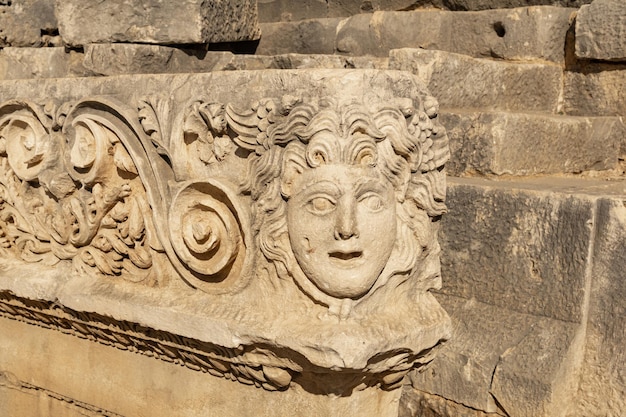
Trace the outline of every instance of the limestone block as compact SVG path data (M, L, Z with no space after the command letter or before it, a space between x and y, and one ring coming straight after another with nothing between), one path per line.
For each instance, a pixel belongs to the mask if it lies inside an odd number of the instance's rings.
M573 8L577 8L582 5L591 3L594 0L494 0L443 0L443 3L452 10L481 10L507 8L511 8L527 6L539 6L543 5L548 6L557 6Z
M226 69L234 59L234 55L230 52L208 51L201 51L157 45L133 44L117 44L90 44L85 47L84 66L96 74L107 75L152 73L163 73L200 72Z
M562 71L557 65L535 64L520 64L478 59L462 55L440 51L413 49L400 49L391 51L389 65L390 69L402 70L414 73L426 83L430 91L437 97L442 107L456 109L460 108L502 111L540 111L552 113L557 111L559 104L560 87L562 83Z
M432 9L407 12L378 12L353 16L342 22L337 33L337 52L355 55L365 55L386 56L391 49L407 48L418 48L448 51L476 57L501 58L512 60L534 60L538 59L556 62L563 61L566 34L571 24L571 16L575 9L552 7L533 7L479 12L458 12L440 11Z
M579 58L613 61L626 61L626 3L620 0L596 0L592 4L581 7L576 18L576 31L575 54Z
M573 342L577 336L580 343L583 325L519 313L472 300L440 295L439 299L451 316L455 330L454 336L428 368L422 372L416 372L411 375L412 384L418 390L445 398L449 401L461 405L456 407L463 415L463 406L482 412L468 416L496 413L502 415L518 416L555 417L564 414L568 407L563 404L573 399L575 393L571 388L576 386L579 379L575 369L582 357L582 344ZM570 390L562 389L569 385Z
M335 50L336 29L342 19L336 18L330 18L328 19L317 19L294 22L266 23L260 25L263 34L259 42L256 53L263 55L275 55L291 53L308 54L333 54Z
M400 399L400 409L399 417L499 417L501 414L493 413L488 413L465 406L443 397L423 392L415 389L408 385L404 387L402 395Z
M260 33L257 20L256 2L249 0L225 1L211 1L187 0L180 2L168 2L152 1L147 3L137 0L127 0L115 3L95 1L71 0L56 0L56 13L59 24L59 31L64 41L71 45L85 45L90 43L127 42L171 44L216 43L259 39Z
M289 0L258 0L258 7L259 21L263 23L266 22L293 21L309 19L324 18L328 17L328 2L324 0L303 0L296 2Z
M583 71L565 71L564 75L563 108L565 113L573 115L595 115L599 116L626 115L626 78L626 67L602 67L593 67Z
M333 68L386 69L389 61L384 58L349 57L334 55L320 55L290 54L269 56L261 55L235 55L230 52L208 51L201 51L157 45L119 44L92 44L86 45L83 66L94 74L105 75L137 74L148 73L186 73L231 70L284 69Z
M578 322L582 319L587 266L594 218L594 200L586 195L572 194L571 187L577 183L560 182L556 179L544 180L539 187L524 181L491 181L475 179L455 179L450 181L449 194L449 213L442 227L442 268L444 280L443 293L469 299L473 298L486 303L515 311L568 321Z
M52 401L31 401L11 395L9 401L0 403L0 411L4 415L14 417L48 416L52 417L103 416L120 416L195 417L200 415L248 417L269 416L286 417L296 415L306 417L350 415L354 413L379 417L396 417L400 391L363 390L352 396L336 397L330 400L325 396L308 392L301 389L269 392L254 386L240 383L234 378L219 378L205 372L200 372L180 364L161 361L130 349L122 350L59 332L0 317L0 335L19 334L20 338L0 337L0 347L4 353L0 357L0 373L10 373L15 383L32 387L31 391L38 389L78 406L67 409L54 402L49 410L60 414L38 414L36 408ZM395 414L388 412L395 409Z
M296 2L289 0L259 0L259 18L261 22L269 22L286 21L332 17L344 17L362 13L378 11L401 11L424 10L432 8L456 11L478 11L495 9L516 8L531 6L557 6L571 8L577 8L584 4L590 4L592 0L457 0L331 0L327 1L315 0L300 1Z
M616 117L580 117L560 116L523 113L446 111L442 113L442 119L447 128L451 143L452 158L448 168L453 175L462 175L474 173L504 175L502 174L523 175L566 173L575 173L592 170L606 170L616 168L620 154L620 146L626 131L620 119Z
M13 46L17 47L42 46L51 44L57 45L61 42L56 35L57 23L54 12L54 0L12 0L0 2L0 47L6 47Z
M66 54L64 48L60 47L52 48L5 48L0 51L0 79L4 80L15 79L38 78L50 78L65 77L71 75L70 66L70 54Z
M596 242L593 249L594 255L586 338L586 348L584 362L581 372L581 381L577 398L578 407L569 415L602 416L620 416L626 409L626 352L623 348L626 344L626 281L623 276L626 263L626 209L623 204L625 191L620 198L604 198L599 201L596 228Z
M438 119L437 103L417 77L397 70L302 70L244 71L0 82L0 95L11 98L0 105L0 316L42 326L47 337L35 330L30 340L0 337L0 368L47 390L124 415L135 415L152 400L144 392L159 392L152 415L195 415L225 391L223 381L201 382L204 377L230 379L246 389L231 391L235 398L246 398L245 413L233 407L232 416L258 413L257 401L271 407L274 400L294 411L291 395L312 403L299 415L333 416L355 410L361 414L397 416L399 389L409 371L429 363L450 333L450 319L431 293L441 281L437 233L445 207L445 162L449 159L448 139ZM188 405L189 388L162 397L163 387L175 386L179 377L206 392L201 403ZM91 382L113 386L122 373L133 387L120 402L120 389L96 390ZM171 376L165 371L182 365L195 373L195 377ZM41 362L16 365L20 356L39 351ZM120 351L142 355L135 368L120 357ZM99 369L88 367L90 358L98 358ZM181 413L163 405L170 402L181 407ZM72 352L72 364L58 352ZM84 382L85 368L94 379ZM78 338L93 346L78 346Z

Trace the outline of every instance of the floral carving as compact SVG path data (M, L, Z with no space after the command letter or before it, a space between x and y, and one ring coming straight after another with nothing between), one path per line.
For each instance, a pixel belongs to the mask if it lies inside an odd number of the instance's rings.
M0 122L1 190L2 246L5 251L15 253L27 261L44 261L50 265L62 260L72 260L78 270L94 269L105 275L121 275L129 280L143 281L149 277L155 251L159 247L149 214L149 207L137 174L136 166L106 118L84 114L71 115L59 114L55 121L40 107L26 103L9 103L3 107Z
M128 329L114 331L75 317L58 318L48 310L39 319L60 330L68 320L75 334L267 389L285 389L295 382L312 391L348 395L351 390L374 386L395 389L412 368L429 363L437 346L449 336L449 318L428 290L440 286L438 231L440 217L445 211L445 163L449 156L446 132L438 121L436 99L427 96L415 80L406 74L350 71L343 73L275 73L252 104L243 96L187 97L183 86L181 95L145 97L124 105L104 97L57 105L10 102L0 106L0 250L5 258L72 266L80 278L89 274L89 283L131 303L137 298L149 303L132 311L152 325L163 313L165 326L194 318L187 331L201 334L205 344L164 332L170 340L152 340L148 329L142 336ZM32 308L17 309L10 298L0 304L4 313L33 318ZM134 297L120 280L99 281L103 276L148 284Z

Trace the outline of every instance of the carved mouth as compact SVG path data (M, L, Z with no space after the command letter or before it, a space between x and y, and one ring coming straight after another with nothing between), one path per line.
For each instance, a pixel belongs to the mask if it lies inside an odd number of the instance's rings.
M359 263L363 258L363 251L335 251L329 252L329 257L333 262L346 267L354 266L354 264Z

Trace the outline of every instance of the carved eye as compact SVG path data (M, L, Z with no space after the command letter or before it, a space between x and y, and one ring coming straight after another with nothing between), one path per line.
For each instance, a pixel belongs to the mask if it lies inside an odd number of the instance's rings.
M363 204L366 208L373 212L377 212L382 210L385 206L383 199L377 194L369 192L365 194L359 199L359 203Z
M323 215L328 213L334 210L336 203L329 198L322 196L316 196L308 201L306 206L309 211L314 214L319 215Z

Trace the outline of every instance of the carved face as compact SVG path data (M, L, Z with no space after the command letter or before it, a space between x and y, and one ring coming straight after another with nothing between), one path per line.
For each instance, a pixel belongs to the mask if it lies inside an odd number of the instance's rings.
M373 286L390 257L396 236L396 216L393 186L373 167L360 165L332 164L306 170L296 178L293 184L293 193L287 204L289 238L295 257L306 276L323 292L336 298L358 298L367 293Z

